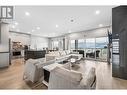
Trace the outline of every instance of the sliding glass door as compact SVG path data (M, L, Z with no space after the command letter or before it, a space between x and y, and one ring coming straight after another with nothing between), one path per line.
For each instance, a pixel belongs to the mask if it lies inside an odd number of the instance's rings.
M82 51L80 50L84 51L84 57L87 59L99 60L103 61L107 61L107 50L108 38L106 37L102 37L98 38L90 38L82 39L78 39L78 45L77 43L78 49L78 50ZM75 41L72 40L71 43L71 50L73 48L74 50L75 46Z
M85 42L84 41L86 40L82 39L79 39L78 42L78 50L84 50L85 46Z
M85 57L88 59L95 59L95 38L88 38L90 39L86 39L85 44L86 44L85 53Z
M54 50L58 50L59 44L59 42L57 41L53 41L52 46L53 51Z
M71 40L70 45L71 50L75 50L75 40Z
M82 56L85 57L84 53L85 55L84 51L85 53L85 46L86 48L85 44L86 46L85 41L84 39L80 39L76 42L78 42L78 47L77 45L78 49L79 54L80 54L84 55Z
M108 38L106 37L102 37L100 38L96 38L96 51L98 51L98 53L96 55L96 59L101 60L102 60L106 61L107 59L107 50Z

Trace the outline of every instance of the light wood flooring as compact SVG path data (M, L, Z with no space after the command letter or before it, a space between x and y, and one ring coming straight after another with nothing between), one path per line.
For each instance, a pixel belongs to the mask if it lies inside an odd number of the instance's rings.
M47 89L47 88L44 84L40 82L34 83L32 83L28 81L27 82L23 80L23 72L24 64L23 59L15 59L17 60L12 60L12 65L10 67L6 68L0 69L0 89ZM109 65L105 62L92 61L86 60L82 60L80 65L83 65L84 67L84 69L86 69L91 66L94 66L96 69L97 80L96 89L127 89L127 80L124 80L117 78L112 77L112 69L111 65Z
M24 63L23 59L13 59L12 61L12 65L9 66L11 67L0 69L0 89L47 89L47 87L43 84L42 83L42 82L33 83L29 81L24 81L23 79L23 75Z

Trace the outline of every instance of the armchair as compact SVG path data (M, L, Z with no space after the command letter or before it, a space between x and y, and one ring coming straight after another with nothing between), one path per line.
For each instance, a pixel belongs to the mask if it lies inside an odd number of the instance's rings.
M55 60L45 61L44 57L43 59L31 59L27 60L24 68L24 72L23 79L26 79L34 83L35 82L39 81L42 77L43 78L44 73L43 70L43 66L49 65L55 62Z
M88 74L84 74L81 72L76 71L72 70L69 70L63 67L57 67L51 71L49 80L49 84L48 89L95 89L96 83L96 81L95 68L91 68L87 73Z

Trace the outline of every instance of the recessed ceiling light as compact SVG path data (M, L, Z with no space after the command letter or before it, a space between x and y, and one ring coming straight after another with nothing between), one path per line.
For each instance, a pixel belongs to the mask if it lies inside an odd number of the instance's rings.
M68 33L71 33L73 31L69 30Z
M12 25L13 30L15 27L15 25Z
M57 28L60 26L56 25L56 29Z
M25 15L28 16L31 14L29 12L25 12Z
M95 13L96 15L100 14L100 10L96 10Z
M104 24L99 24L99 27L102 27L103 25Z
M34 32L34 30L31 31Z
M37 27L37 30L40 30L40 27Z
M16 25L18 25L18 22L13 23Z

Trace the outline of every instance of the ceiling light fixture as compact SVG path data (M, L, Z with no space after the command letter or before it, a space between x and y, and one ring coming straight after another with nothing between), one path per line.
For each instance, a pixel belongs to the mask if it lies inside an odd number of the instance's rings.
M34 30L31 31L34 32Z
M30 35L30 32L26 32L29 33Z
M60 26L56 25L56 29L57 28Z
M40 30L40 27L37 27L37 30Z
M100 13L100 10L96 10L95 13L97 15L101 14Z
M68 33L71 33L73 31L69 30Z
M13 30L15 27L15 25L12 25Z
M103 27L103 24L99 24L99 27Z
M18 25L18 22L13 23L16 25Z
M25 15L28 16L31 14L29 12L25 12Z

